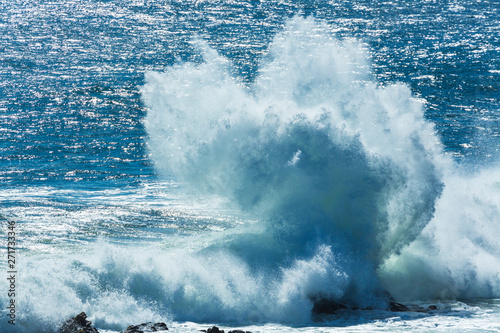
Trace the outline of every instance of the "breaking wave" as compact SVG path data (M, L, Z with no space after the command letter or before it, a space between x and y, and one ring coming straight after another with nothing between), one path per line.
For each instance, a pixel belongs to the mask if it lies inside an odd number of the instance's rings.
M460 173L445 154L432 124L425 119L423 103L413 97L409 88L401 84L382 86L371 76L367 50L356 40L337 40L327 25L312 19L294 18L274 39L253 84L244 84L232 75L231 63L201 41L195 42L204 61L197 63L177 63L163 73L149 72L141 95L149 111L145 120L150 152L159 172L182 183L185 190L199 194L226 197L245 223L217 232L197 232L187 236L172 237L170 243L159 246L96 244L81 245L78 251L48 255L34 255L23 258L20 320L30 329L50 330L54 325L82 310L91 313L91 318L98 327L116 330L122 329L124 318L138 322L149 320L252 322L272 321L305 323L310 320L315 298L327 298L353 307L384 308L390 295L397 300L451 298L500 297L500 174L497 166L470 176ZM1 304L8 304L3 294Z
M254 82L247 87L231 75L231 63L201 41L197 44L205 62L177 64L164 73L148 73L142 96L149 110L146 122L150 149L158 170L167 175L172 175L195 191L228 197L242 212L258 221L246 230L211 245L209 250L230 253L233 260L226 267L230 271L243 267L261 280L252 292L259 300L266 298L272 309L259 312L269 319L288 319L310 313L312 302L318 296L361 307L379 307L387 297L385 290L398 299L422 299L499 296L500 248L493 240L499 236L498 221L500 203L498 169L491 170L487 183L484 175L460 176L453 163L442 151L442 146L432 124L424 119L424 105L413 97L409 88L401 84L382 86L371 75L367 52L358 41L336 39L327 25L312 19L293 18L282 33L276 36ZM234 300L244 296L236 293Z

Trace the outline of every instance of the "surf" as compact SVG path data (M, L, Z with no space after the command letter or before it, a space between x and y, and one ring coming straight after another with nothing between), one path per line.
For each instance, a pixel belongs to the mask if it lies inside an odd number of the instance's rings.
M430 299L458 296L498 297L498 268L486 271L463 257L446 264L437 256L452 250L441 245L469 237L458 233L448 241L444 227L454 223L474 229L480 224L494 223L499 209L498 182L491 189L489 214L466 219L467 213L446 213L455 202L467 206L471 201L483 210L483 195L471 198L463 192L474 176L460 175L452 160L445 154L433 124L426 120L424 106L404 84L380 85L370 72L368 52L359 41L336 38L328 25L313 19L295 17L274 39L255 79L251 84L244 84L231 74L231 63L203 42L197 41L198 50L205 60L199 63L178 63L164 73L148 72L142 94L149 111L145 123L149 136L148 143L157 168L165 175L172 175L192 191L226 196L243 213L258 221L249 227L260 231L238 234L210 248L231 253L240 266L248 267L253 274L267 276L265 295L272 295L279 313L292 313L276 304L303 304L302 313L308 313L317 295L356 306L377 307L385 289L399 299ZM500 253L489 237L477 236L482 239L466 246L471 251L485 251L483 259L492 265ZM490 277L460 283L461 274L477 275L478 270ZM496 231L486 228L488 234L499 235ZM464 266L454 272L451 266ZM456 290L454 295L445 291Z
M193 42L202 60L198 62L177 62L163 72L148 72L140 93L148 112L144 120L149 153L161 178L177 185L170 195L178 202L188 197L190 201L214 199L210 217L217 221L217 211L231 211L232 220L224 219L224 228L187 228L200 221L165 204L172 212L169 223L188 226L159 242L115 244L108 239L52 249L50 254L31 253L22 259L20 323L29 329L52 330L55 324L86 310L96 326L119 331L125 319L137 323L147 321L171 321L310 324L315 301L324 298L353 308L386 309L388 300L415 301L500 297L500 255L498 219L500 215L500 180L497 166L490 166L472 174L461 171L444 152L433 125L425 116L425 104L404 83L381 85L370 71L369 50L358 40L337 38L330 25L310 18L295 17L274 37L252 83L235 76L232 63L199 38ZM151 214L162 214L155 201ZM96 195L95 201L107 199L108 193ZM5 304L5 295L0 295L1 304ZM144 200L153 194L140 195Z

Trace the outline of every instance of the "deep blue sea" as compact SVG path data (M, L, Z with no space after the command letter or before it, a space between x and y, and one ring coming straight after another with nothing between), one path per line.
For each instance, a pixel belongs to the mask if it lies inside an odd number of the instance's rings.
M0 332L53 332L67 319L85 311L99 332L120 332L132 324L165 321L172 332L195 332L215 324L227 330L237 328L254 332L500 332L500 2L496 0L335 1L199 0L0 0ZM322 298L345 304L349 308L328 316L312 316L313 301ZM439 307L427 313L386 312L389 296L399 302Z

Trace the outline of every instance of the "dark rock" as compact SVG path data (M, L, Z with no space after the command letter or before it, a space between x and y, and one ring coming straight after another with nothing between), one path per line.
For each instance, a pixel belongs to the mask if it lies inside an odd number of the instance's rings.
M393 312L409 312L410 310L408 307L402 304L394 302L390 302L389 306L389 310Z
M430 306L429 308L424 308L420 306L414 304L410 304L404 305L400 303L392 302L390 302L389 306L389 310L395 312L427 312L430 310Z
M342 309L347 309L347 306L338 302L334 301L330 299L324 298L320 297L322 298L317 298L313 299L313 308L312 310L313 314L332 314Z
M220 330L218 327L214 326L211 328L207 329L207 333L224 333L224 330Z
M69 319L59 328L58 332L61 333L98 333L97 329L91 326L91 321L86 320L87 316L83 311L75 317L70 319Z
M414 304L410 304L408 305L407 305L410 310L410 311L415 312L420 312L425 313L429 312L429 308L425 308Z
M437 310L438 309L436 305L431 305L427 308L430 310Z
M159 322L161 323L157 323L147 322L149 323L145 323L138 325L132 325L130 326L124 331L121 333L139 333L156 332L167 331L168 329L167 325L165 323Z
M253 332L247 331L237 330L233 330L228 332L229 333L251 333Z
M217 326L213 326L212 328L208 328L207 330L201 330L202 332L211 333L224 333L224 330L220 330Z

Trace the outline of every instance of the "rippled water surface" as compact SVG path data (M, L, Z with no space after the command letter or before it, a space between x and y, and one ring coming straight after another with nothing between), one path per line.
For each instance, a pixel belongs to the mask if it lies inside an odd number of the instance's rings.
M500 250L498 243L500 204L500 4L497 0L339 1L69 0L0 0L0 235L7 236L6 220L15 220L20 264L18 327L0 321L0 331L51 332L64 320L84 310L103 332L117 332L143 321L167 321L173 332L191 332L213 323L228 329L242 327L253 332L410 331L458 332L463 329L478 332L499 330ZM379 289L387 290L398 299L439 304L439 312L427 314L389 314L376 306ZM354 310L316 322L309 317L312 295L324 295L371 311ZM0 303L2 310L9 300L1 284ZM0 242L2 271L6 262L6 245Z
M191 44L193 38L203 39L233 62L235 74L245 83L254 79L259 61L266 53L271 39L283 26L286 19L298 15L311 15L328 23L338 37L362 39L371 53L374 75L383 83L400 81L409 84L416 95L426 101L426 117L435 123L447 151L462 160L465 155L487 160L498 152L499 141L498 106L500 67L499 6L495 0L487 1L422 1L418 3L399 1L309 1L305 2L265 1L5 1L1 4L0 90L1 130L1 176L5 185L56 184L63 187L66 182L136 181L152 177L154 173L144 143L145 133L142 123L145 112L138 90L144 83L144 72L150 70L161 71L177 61L196 60Z

